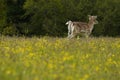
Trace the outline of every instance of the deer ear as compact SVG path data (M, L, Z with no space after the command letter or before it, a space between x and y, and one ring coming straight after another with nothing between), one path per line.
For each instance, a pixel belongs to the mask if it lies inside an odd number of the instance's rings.
M96 18L97 18L97 16L93 16Z
M88 15L88 17L91 17L91 15Z
M91 15L88 15L89 19L90 21L92 17Z

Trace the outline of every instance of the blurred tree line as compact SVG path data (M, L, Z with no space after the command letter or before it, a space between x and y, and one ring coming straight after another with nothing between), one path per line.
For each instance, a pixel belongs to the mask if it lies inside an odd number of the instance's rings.
M90 14L93 15L97 15L98 17L99 24L95 25L92 35L97 36L119 36L120 34L120 0L0 0L0 34L7 35L11 35L9 36L16 35L24 35L29 36L33 35L37 35L60 36L66 36L67 34L67 27L65 24L68 20L77 21L81 21L88 22L88 16L86 16Z

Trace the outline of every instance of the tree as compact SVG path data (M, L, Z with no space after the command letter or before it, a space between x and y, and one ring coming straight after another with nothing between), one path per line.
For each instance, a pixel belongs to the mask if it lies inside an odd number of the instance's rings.
M111 36L116 36L120 34L120 30L119 32L118 29L120 26L120 21L119 23L120 16L117 14L120 13L120 8L119 10L120 4L119 6L120 2L119 0L100 0L102 1L98 0L97 0L95 8L95 10L97 13L99 21L99 23L96 27L94 31L95 36L96 35Z
M7 34L5 33L6 31L8 35L10 31L10 35L18 34L27 35L25 36L32 35L38 35L59 36L63 36L67 35L67 27L65 24L68 20L77 21L88 22L88 18L87 15L96 15L98 16L97 21L98 19L99 23L97 26L96 24L92 34L92 35L97 36L116 36L120 35L120 8L119 10L120 4L120 0L0 0L0 11L1 9L0 18L0 33L2 33Z
M15 26L19 33L20 31L21 33L22 27L20 26L17 25L25 21L24 20L22 17L22 16L24 13L24 11L22 7L24 3L25 0L8 0L6 1L7 7L7 23L8 25L12 23L14 26L15 24Z
M0 35L2 33L3 29L6 24L6 5L5 0L0 0Z

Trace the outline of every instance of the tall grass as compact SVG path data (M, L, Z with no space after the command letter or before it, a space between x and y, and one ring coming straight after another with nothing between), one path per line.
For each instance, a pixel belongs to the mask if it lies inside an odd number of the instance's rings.
M86 38L80 38L79 40L75 39L67 40L69 39L61 38L51 38L47 37L39 38L35 37L31 38L27 38L19 37L20 38L14 37L0 37L0 80L120 80L120 38L90 38L84 39Z

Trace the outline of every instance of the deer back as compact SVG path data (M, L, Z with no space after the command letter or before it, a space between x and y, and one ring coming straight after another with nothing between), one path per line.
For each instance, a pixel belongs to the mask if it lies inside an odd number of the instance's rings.
M88 24L89 23L81 22L73 22L73 26L75 27L75 32L80 33L81 32L85 32L90 30L90 28Z

